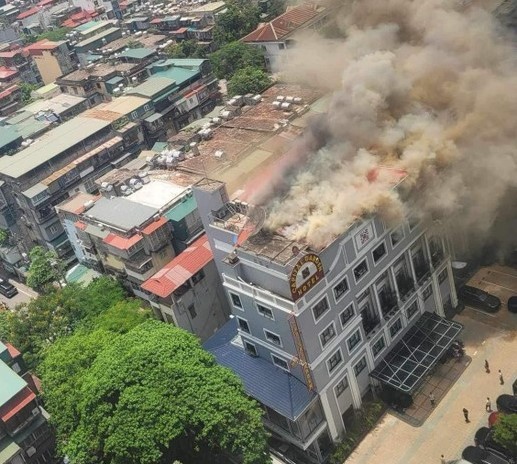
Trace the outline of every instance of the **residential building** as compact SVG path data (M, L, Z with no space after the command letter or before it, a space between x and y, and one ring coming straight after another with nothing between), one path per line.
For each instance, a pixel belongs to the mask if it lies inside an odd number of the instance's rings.
M151 137L155 135L156 130L168 130L177 131L195 120L200 118L212 111L220 96L217 78L212 74L209 60L203 59L167 59L153 63L147 67L152 76L141 84L131 89L127 93L131 95L136 95L152 99L156 112L160 114L159 118L155 117L147 126Z
M222 13L227 9L225 1L214 1L199 6L188 11L189 16L193 16L198 18L202 18L207 21L207 24L212 25L216 24L218 14Z
M0 461L4 464L40 464L58 462L55 458L55 439L53 431L49 424L49 416L40 404L37 397L38 391L33 377L26 370L20 353L10 344L0 342L0 382L2 386L0 390Z
M282 63L287 59L287 51L293 44L296 39L296 34L307 29L313 29L317 30L325 24L330 16L331 12L329 8L310 3L306 3L291 8L287 11L269 22L259 24L256 30L239 40L249 45L259 47L264 53L267 69L272 72L278 72Z
M141 126L138 116L145 117L145 111L152 112L152 107L146 108L147 100L135 97L121 97L121 101L115 101L103 107L89 110L47 132L26 148L11 156L0 158L0 179L4 182L0 189L2 193L0 227L7 228L17 237L20 250L26 253L37 243L57 252L64 259L73 259L73 250L53 207L78 191L94 193L98 190L95 180L110 170L128 162L139 153L144 140Z
M21 90L18 85L14 84L15 85L7 85L0 89L0 116L6 116L14 112L19 109L22 105L21 98ZM0 79L1 81L2 71L0 67Z
M331 239L321 249L289 238L288 231L268 231L262 228L265 213L238 200L230 201L223 182L205 179L194 185L194 194L234 318L204 346L216 356L219 363L235 371L242 379L248 393L263 405L266 427L272 432L275 445L280 453L297 463L321 463L327 460L332 444L344 436L356 410L361 408L363 398L373 395L381 385L409 394L414 393L447 350L461 329L460 325L443 317L457 302L446 241L413 218L391 227L375 215L358 220L339 236ZM404 181L405 173L385 168L382 175L392 179L394 187ZM413 366L406 364L410 357Z
M0 52L0 82L9 83L13 82L15 80L19 82L24 82L37 85L41 83L41 77L35 63L29 58L23 48L18 48L11 50L5 50Z
M107 62L105 63L91 64L84 68L81 68L57 79L56 82L60 87L61 91L68 94L81 96L87 98L91 106L93 106L103 101L109 101L115 95L120 94L120 89L127 86L141 82L147 78L149 74L146 68L147 63L113 63Z
M59 42L52 42L48 40L43 40L30 45L25 48L26 52L32 57L38 69L44 84L51 84L59 77L65 74L72 72L74 68L68 47L67 42L63 41Z
M122 29L112 26L99 31L94 35L80 41L73 45L76 54L80 64L86 66L89 62L89 56L91 52L113 41L122 37Z

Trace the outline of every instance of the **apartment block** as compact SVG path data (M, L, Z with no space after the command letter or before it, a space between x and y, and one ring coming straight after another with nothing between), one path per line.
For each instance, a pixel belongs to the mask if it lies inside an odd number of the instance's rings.
M153 111L147 100L135 97L122 97L105 106L89 110L47 132L25 148L10 156L0 158L0 178L3 182L1 188L0 223L15 235L21 252L27 253L35 244L39 244L57 252L60 257L66 260L75 260L74 254L54 207L78 191L93 193L99 191L94 181L110 170L128 162L140 152L144 139L139 117Z
M25 48L26 52L31 56L38 69L40 75L44 84L48 84L52 83L58 78L73 71L74 66L70 56L70 52L68 48L67 42L63 41L58 42L54 42L47 40L43 40L30 45Z
M261 228L265 213L238 200L230 201L223 183L206 179L194 185L194 193L234 317L226 326L206 343L205 347L215 355L219 363L230 368L241 377L249 394L263 405L266 427L271 431L275 448L285 457L296 463L321 463L326 461L333 442L344 436L356 409L361 409L363 398L373 396L378 388L392 388L409 395L416 392L426 376L448 348L461 329L460 325L444 318L445 312L457 302L447 244L442 237L431 232L421 223L411 217L394 227L389 226L377 216L366 217L353 223L341 236L330 239L326 246L316 249L306 243L293 241L283 231L268 231ZM404 173L387 170L383 175L393 175L393 185L403 181Z
M48 422L49 417L38 401L36 384L33 378L26 370L20 353L11 345L0 342L0 382L2 386L0 390L0 463L5 464L38 464L59 462L54 458L55 450L55 436Z

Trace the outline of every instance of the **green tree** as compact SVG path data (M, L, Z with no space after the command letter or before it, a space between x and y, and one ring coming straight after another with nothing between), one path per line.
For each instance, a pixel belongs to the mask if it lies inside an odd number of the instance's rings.
M270 18L272 19L280 15L285 12L286 8L286 4L285 0L268 0L267 5L264 13Z
M237 95L244 95L248 93L260 93L266 88L271 85L272 81L269 75L265 72L263 70L251 67L247 67L237 71L235 73L228 82L228 92L230 96Z
M225 44L239 39L251 32L258 26L260 19L260 12L258 7L250 0L230 0L226 2L227 7L226 11L218 16L218 20L213 33L214 39L217 45L221 46Z
M24 105L29 104L33 100L32 96L32 92L38 88L36 85L25 82L21 82L19 85L21 92L21 98L22 102Z
M178 459L185 463L217 461L223 451L241 456L244 464L261 464L271 462L267 450L267 437L262 424L261 411L255 402L246 396L240 380L230 371L218 365L210 354L203 350L195 336L175 327L155 321L147 321L126 334L114 337L98 353L92 364L71 383L79 388L61 389L59 395L65 404L76 403L77 409L66 416L66 426L57 425L58 437L63 450L75 464L98 464L106 462L113 464L166 464ZM61 370L61 357L64 362L75 357L73 352L59 353L62 344L58 343L51 350L42 371L46 395L53 395L53 388L67 382L66 377L69 370L66 366L60 376L49 377L48 366ZM47 402L49 411L57 424L61 421L62 408L57 395L56 400ZM75 348L81 352L87 351L80 345Z
M165 48L165 52L169 58L206 58L206 48L199 44L194 40L186 40L181 42L175 43Z
M247 45L238 41L234 41L225 45L211 55L210 58L215 75L220 79L230 79L236 71L250 66L261 69L264 68L264 57L261 49L257 47Z
M58 258L55 252L46 250L40 246L36 246L29 252L30 264L27 277L27 284L32 288L39 291L45 290L50 285L56 282L60 282L63 276L63 264Z
M517 457L517 414L512 414L502 415L502 413L494 426L494 440L512 453L514 457Z
M61 27L63 28L59 28L52 30L50 30L38 35L36 38L36 41L44 40L44 39L55 42L66 40L66 34L72 29L65 27Z
M9 237L9 233L8 231L4 229L0 229L0 246L1 246L8 243Z

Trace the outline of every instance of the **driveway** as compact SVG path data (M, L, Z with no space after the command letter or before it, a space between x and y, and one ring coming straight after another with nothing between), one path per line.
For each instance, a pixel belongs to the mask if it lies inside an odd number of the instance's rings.
M39 295L36 292L25 285L16 281L12 279L8 279L10 283L14 285L18 290L18 294L11 298L10 299L0 294L0 301L4 303L13 311L17 304L25 303L29 302L31 298L34 298Z
M444 454L446 460L460 459L462 450L469 445L473 445L473 437L478 428L487 425L488 414L485 410L486 396L490 397L494 406L496 397L503 393L511 393L511 385L517 376L517 364L514 357L517 352L517 315L507 312L506 301L511 294L517 295L517 270L500 266L493 266L479 270L470 280L469 285L477 286L500 297L503 303L501 310L496 315L490 315L471 308L467 307L454 319L463 324L464 328L461 337L465 343L467 357L471 359L464 372L440 400L426 421L419 427L414 427L387 413L377 427L367 436L348 460L346 464L440 464L440 455ZM463 407L470 411L470 423L466 425L462 412ZM502 370L505 380L504 386L499 384L498 369ZM485 373L484 364L485 358L490 362L491 374Z

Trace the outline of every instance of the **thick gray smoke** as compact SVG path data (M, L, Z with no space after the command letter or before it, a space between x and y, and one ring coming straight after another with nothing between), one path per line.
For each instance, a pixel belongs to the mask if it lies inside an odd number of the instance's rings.
M304 138L295 154L273 181L274 189L259 193L259 200L269 205L268 227L318 247L322 247L359 217L374 211L393 221L403 217L409 209L425 218L454 218L455 227L481 237L489 232L509 191L517 186L517 60L512 41L505 36L490 12L476 5L446 0L359 0L341 8L339 23L347 38L340 40L329 40L310 32L300 38L283 73L290 79L333 92L328 111ZM407 178L394 190L400 170L407 172Z

